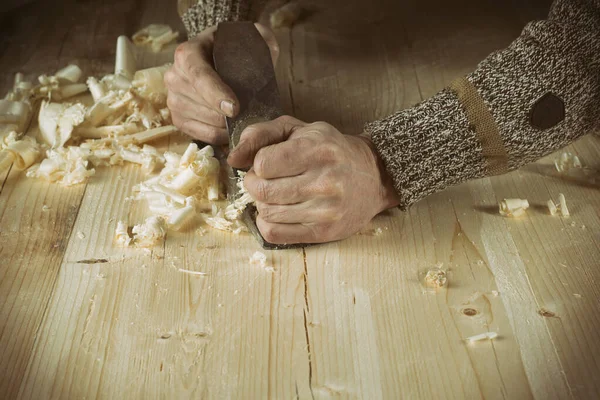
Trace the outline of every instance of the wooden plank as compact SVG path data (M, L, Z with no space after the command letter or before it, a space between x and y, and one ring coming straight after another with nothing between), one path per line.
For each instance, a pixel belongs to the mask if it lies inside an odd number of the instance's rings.
M600 351L596 343L588 338L589 332L594 331L593 323L582 325L578 316L588 314L596 305L593 300L597 289L581 283L591 276L597 276L598 234L573 230L577 239L564 236L561 219L552 219L545 215L545 203L551 196L555 199L560 191L565 192L569 198L594 198L593 188L574 191L562 184L549 185L550 179L543 178L553 167L547 160L503 177L470 183L473 204L485 203L494 211L496 202L504 197L530 198L537 212L533 224L525 226L517 221L505 228L498 216L483 212L479 228L479 244L496 279L516 339L519 345L524 367L533 392L539 397L568 396L586 397L598 393L598 387L590 373L595 374L599 366L592 360ZM425 68L417 69L421 82L436 82L429 76L438 76L438 83L425 90L426 95L432 94L453 78L445 67L441 73L438 64L455 63L453 53L446 54L433 61L428 50L432 44L448 50L453 46L439 45L435 41L427 40L425 33L437 26L435 15L428 11L427 19L432 25L416 22L423 31L414 36L424 39L414 46L419 49ZM578 290L591 294L591 300L577 304L585 309L585 314L571 312L572 321L544 319L538 312L550 308L554 310L564 303L571 304L575 298L567 288L549 282L557 275L560 282L573 281L573 272L559 268L559 259L568 259L583 270L581 279L576 279ZM502 34L519 33L523 20L540 17L540 6L535 9L525 7L517 13L521 18ZM582 217L597 227L597 203L591 199ZM470 50L469 55L460 59L465 63L476 60L471 58L479 46L468 41L460 40ZM510 40L510 36L498 36L498 49L504 40ZM598 157L593 145L588 160ZM469 214L469 203L458 203ZM467 68L455 70L457 75L467 73ZM585 360L579 368L571 360ZM490 20L486 19L487 29L495 29ZM502 12L489 13L502 20ZM579 347L582 339L586 343L583 351ZM594 138L586 138L583 142L594 142ZM550 173L556 183L556 173ZM482 35L486 40L494 36ZM567 346L571 351L562 351ZM580 247L577 252L572 246ZM462 218L467 221L474 218Z
M0 256L12 265L0 271L0 315L5 324L0 324L1 371L0 392L11 398L152 398L175 397L224 398L471 398L592 397L598 393L599 347L594 341L600 322L597 317L600 202L597 183L581 175L560 176L551 170L551 157L506 176L467 183L427 198L405 214L393 209L377 217L371 226L383 229L379 236L368 230L344 241L301 250L268 253L274 273L248 263L249 256L259 248L252 238L211 231L203 237L192 231L169 234L165 243L149 252L138 249L117 249L112 242L116 220L126 218L133 224L145 218L144 205L124 202L133 185L143 178L136 167L101 169L81 194L32 180L9 180L0 194ZM322 6L304 23L277 32L283 51L277 74L288 111L305 120L328 120L347 134L360 131L363 123L409 106L437 91L453 78L468 71L491 50L505 46L520 30L523 16L538 12L536 6L522 12L489 2L462 1L452 7L441 2L385 2L369 8L339 0ZM108 4L125 13L121 21L156 22L170 10L168 3ZM523 220L507 220L496 215L496 200L514 196L528 197L533 206ZM436 293L424 289L419 280L423 272L441 262L449 271L449 287ZM544 215L543 204L560 191L566 194L574 215L569 221ZM599 170L600 140L589 137L571 147L589 167ZM70 218L55 235L63 240L57 251L44 254L53 224ZM464 337L490 330L501 334L496 341L466 344ZM90 71L110 71L113 60L88 63ZM86 3L78 10L80 18L106 9ZM167 142L171 150L183 150L187 141L182 136ZM49 219L38 209L44 195L52 201ZM68 47L59 54L57 64L79 56ZM4 245L5 225L21 232ZM78 213L66 213L71 198L77 197ZM101 24L92 30L100 38L110 29ZM47 271L53 279L33 282L34 277ZM207 272L204 277L183 272L179 269ZM69 33L64 43L81 43ZM12 211L25 210L18 221Z
M546 272L546 264L564 256L555 253L553 257L548 257L540 268L540 252L547 252L543 243L556 243L561 239L556 235L542 239L535 238L536 247L531 245L531 235L520 235L523 227L518 224L518 230L506 231L487 214L483 214L484 222L481 229L481 236L489 265L495 276L506 308L517 340L521 349L521 353L529 381L536 395L554 396L561 392L560 397L566 397L572 394L585 394L598 393L592 377L580 370L597 371L597 367L590 359L583 368L568 369L574 372L565 376L564 356L559 357L558 351L555 344L557 340L567 340L563 332L556 333L551 329L547 329L546 323L556 325L551 322L539 321L538 289L528 281L537 280L547 273L553 274L557 272ZM508 186L498 187L494 185L494 191L486 191L487 180L470 184L474 200L478 202L483 201L484 192L491 196L495 193L495 198L487 198L494 206L490 205L495 210L495 201L504 197L539 197L536 192L540 190L548 197L547 191L542 188L546 185L537 175L534 179L524 180L522 174L516 173L500 178L494 178L492 182L510 180L512 189L519 189L517 193L507 193ZM593 250L586 249L585 254L592 254L591 259L587 260L588 265L596 267L592 261L598 249L591 234L581 241ZM550 232L548 224L557 223L544 217L538 221L539 226L535 231ZM551 291L545 288L547 296L552 293L549 297L561 297L565 295L553 286ZM545 200L537 199L537 210L544 210ZM515 256L509 255L511 246L520 249ZM508 274L504 271L510 264L515 265ZM595 344L591 342L592 354L597 354ZM532 251L538 255L533 258L525 258ZM587 336L589 325L580 335ZM441 63L452 58L452 56L442 58ZM430 26L420 25L426 32ZM578 355L587 359L588 353ZM574 390L576 386L581 388L579 393ZM441 82L452 78L442 77ZM478 199L477 193L481 193L483 197ZM568 356L577 359L572 353ZM566 190L557 188L555 198L559 190ZM520 28L516 25L515 32ZM428 20L432 18L429 12ZM430 82L432 79L422 79ZM470 49L470 42L466 42ZM532 194L532 188L536 189Z
M39 336L46 339L38 341L20 396L26 398L49 398L80 397L92 392L100 399L124 395L133 398L168 397L174 393L188 397L217 397L238 398L242 396L288 398L308 390L308 365L305 348L303 275L304 264L301 250L271 254L268 261L276 268L273 272L248 264L249 257L259 248L254 239L247 234L240 236L212 231L202 236L193 233L169 233L164 248L155 248L150 255L141 250L118 250L112 242L116 221L126 215L132 206L131 224L143 219L144 204L131 206L122 200L130 194L132 184L141 178L134 166L124 170L117 168L102 170L95 183L88 186L74 230L84 232L85 240L72 235L58 279L56 294L52 298ZM85 265L76 260L107 259L108 263ZM205 272L207 276L197 276L181 272L179 268ZM126 178L120 181L116 177L120 174ZM110 216L115 220L106 224ZM246 375L242 371L256 371Z
M317 391L350 394L368 398L393 397L393 390L401 386L405 393L427 397L438 397L450 393L472 396L522 398L532 396L520 353L520 342L512 331L513 316L494 294L497 288L494 276L485 259L485 249L479 237L481 221L473 212L472 205L477 198L464 193L464 186L433 197L417 206L402 222L410 227L404 230L395 225L390 227L390 234L413 240L412 244L390 243L383 247L388 254L395 252L389 248L402 248L402 252L391 258L400 260L398 267L413 271L413 280L407 280L406 273L389 271L389 266L377 259L373 261L373 244L356 243L352 237L333 248L307 250L309 278L308 291L320 300L311 315L324 326L309 330L313 352L314 369L320 382L312 382ZM506 30L508 16L499 6L464 4L470 15L448 22L446 9L439 7L439 16L431 12L430 4L423 2L420 19L418 6L408 13L403 3L404 14L412 18L407 24L418 85L413 85L425 96L433 94L451 79L467 71L492 50L506 46L520 30L515 20L508 24L513 30ZM381 282L389 281L416 284L417 269L435 265L442 260L451 268L452 285L438 307L447 313L439 316L421 303L425 300L412 296L406 296L406 306L414 310L414 315L395 309L389 320L378 320L375 311L393 307L401 296L397 288L381 289ZM414 375L398 384L398 375L390 374L387 382L373 366L387 361L380 360L377 350L377 339L386 338L386 357L393 342L403 342L403 338L388 339L389 331L411 320L411 328L404 340L409 344L389 360L407 359L406 353L415 351L409 358L421 361L422 370L409 363ZM500 330L502 337L487 348L465 348L460 339L476 333L481 329ZM379 271L363 275L348 287L336 268L346 271L357 264ZM541 388L542 379L537 379L536 393L569 393L564 381L559 375L553 388ZM292 89L296 103L310 105L315 93L306 94L306 88L296 84ZM305 44L301 38L294 41L300 54L307 48L324 47L323 54L330 54L328 47L309 35L307 41L312 39L319 44ZM355 72L336 65L336 81L347 83ZM363 78L363 82L350 84L363 100L372 82ZM482 20L482 25L465 24L467 18L479 12L498 17ZM354 317L352 309L362 304L358 314L365 329L350 330ZM295 69L293 76L300 79L313 73L309 65ZM340 99L343 86L330 82L331 98ZM378 323L387 328L379 337L367 333L383 331L371 328ZM444 331L443 341L436 332L443 327L453 327L455 332ZM539 367L543 357L538 357L535 365L528 364L530 375L541 376L531 371L531 367ZM449 367L453 359L461 368L461 374ZM364 362L371 367L367 375L360 368ZM444 325L435 325L422 316L427 316ZM320 113L330 110L319 101ZM434 248L434 255L422 254L428 248ZM458 205L448 209L447 198ZM306 115L318 120L319 111ZM377 44L386 42L375 34ZM366 29L353 24L358 33ZM554 346L543 345L551 354ZM470 51L467 57L463 52L466 45ZM317 74L328 68L314 68ZM410 334L420 338L410 342ZM365 70L379 72L375 66ZM355 126L363 122L359 120L349 124ZM460 210L466 217L457 217ZM352 52L344 58L353 58ZM476 316L469 316L474 309ZM514 333L521 333L522 326Z
M78 212L79 201L85 189L81 187L69 189L25 178L23 172L11 171L0 194L0 321L0 354L3 360L0 364L0 395L6 398L14 398L24 374L42 316L55 284L61 259Z
M505 301L514 302L513 307L522 307L520 311L515 310L514 319L521 319L522 354L525 364L532 364L528 372L532 385L543 386L549 383L548 373L554 373L553 381L565 380L572 395L579 398L593 397L600 392L596 376L599 369L597 361L600 350L594 332L600 322L597 317L599 289L595 283L600 277L599 215L600 203L597 184L589 184L581 172L572 174L581 178L579 182L564 180L556 173L548 173L554 168L552 161L559 154L555 154L514 174L493 180L491 188L497 197L515 195L528 198L533 206L526 221L506 222L512 242L508 244L512 250L500 253L499 242L493 241L489 226L484 230L491 266L499 271L497 275L511 290ZM549 216L545 204L548 199L556 199L560 191L570 200L572 216L568 219ZM592 159L586 158L587 165L598 169L599 139L588 136L566 150L588 148L590 155L596 152ZM533 344L538 341L550 348L554 354L543 357L539 348ZM522 273L508 275L504 272L507 264ZM505 231L495 226L495 230L500 235ZM545 328L532 329L532 325ZM554 360L554 369L550 360Z
M3 175L0 196L0 278L0 316L0 345L3 361L0 365L0 397L14 398L19 390L47 304L57 281L57 277L79 208L80 202L86 189L85 185L69 188L25 178L23 172L11 171L7 179ZM24 72L27 78L32 79L43 73L50 73L70 62L76 61L86 74L110 72L113 68L116 37L128 27L134 28L136 2L118 2L100 4L63 2L60 8L49 2L32 4L2 15L0 53L0 94L11 88L14 72Z

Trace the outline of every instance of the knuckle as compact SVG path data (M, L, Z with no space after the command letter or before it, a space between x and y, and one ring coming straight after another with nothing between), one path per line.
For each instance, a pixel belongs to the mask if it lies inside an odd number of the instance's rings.
M320 210L320 216L322 221L335 222L337 222L341 220L343 215L342 214L339 210L333 207L327 207Z
M181 65L184 63L187 56L189 47L188 42L184 42L176 47L174 55L174 60L176 64Z
M258 198L263 201L268 201L270 197L270 189L269 185L266 181L262 181L258 183L256 188L257 192Z
M289 124L295 121L295 118L289 115L284 115L279 117L276 119L284 124Z
M175 73L172 69L167 70L164 75L164 82L167 87L171 87L174 85L175 77Z
M319 159L325 162L334 163L338 163L342 160L343 156L341 149L336 145L332 143L323 143L319 148L320 153L319 155Z
M263 205L263 206L259 208L259 213L263 219L267 222L276 222L276 218L275 211L272 207L265 205Z
M169 93L167 97L167 106L172 110L176 110L180 108L180 104L181 100L176 96Z
M317 189L320 194L332 198L341 198L343 195L343 184L336 179L333 175L329 173L322 177L319 181Z
M257 153L255 157L254 166L255 173L259 176L264 176L265 173L268 167L268 157L265 156L265 153L263 149L260 149Z
M249 139L258 135L260 130L259 126L255 124L256 125L251 125L245 128L240 136L240 142L243 138L243 140L249 140Z
M266 181L262 180L257 182L254 188L255 193L254 194L255 199L264 202L268 202L268 201L270 197L270 191L271 191L269 183Z

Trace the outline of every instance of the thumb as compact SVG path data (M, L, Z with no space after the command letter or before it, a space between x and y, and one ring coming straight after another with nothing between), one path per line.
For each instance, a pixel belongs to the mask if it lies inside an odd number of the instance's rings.
M264 147L282 142L288 139L290 135L300 128L306 126L306 123L290 116L282 116L272 121L264 122L248 126L241 134L239 143L228 156L228 162L231 167L240 169L249 167L251 166L258 151Z

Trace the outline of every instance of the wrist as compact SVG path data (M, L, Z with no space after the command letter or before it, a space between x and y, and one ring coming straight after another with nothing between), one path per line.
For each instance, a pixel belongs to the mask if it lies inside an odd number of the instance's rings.
M365 143L374 162L374 166L377 170L378 175L379 187L378 193L379 205L378 213L399 205L399 199L395 189L393 180L388 173L384 163L377 151L368 133L363 132L359 135L355 136Z

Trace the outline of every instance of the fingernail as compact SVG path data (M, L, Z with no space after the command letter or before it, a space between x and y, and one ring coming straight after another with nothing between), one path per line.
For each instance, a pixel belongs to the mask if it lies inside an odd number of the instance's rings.
M232 102L227 100L223 100L222 102L221 100L220 107L221 109L227 116L232 117L233 117L234 110L234 106Z

